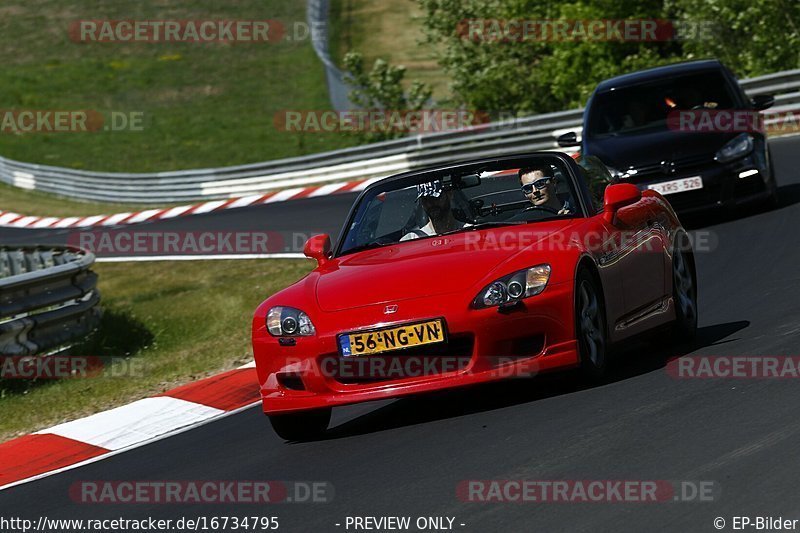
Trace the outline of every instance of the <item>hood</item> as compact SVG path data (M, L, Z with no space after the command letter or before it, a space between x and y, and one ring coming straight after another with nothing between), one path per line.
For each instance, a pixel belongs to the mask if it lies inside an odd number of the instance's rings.
M575 220L560 220L520 226L508 226L460 233L443 237L419 239L347 255L333 260L317 271L316 296L318 304L323 311L338 311L370 305L394 302L422 297L464 292L472 289L497 267L542 240L571 224ZM475 295L463 294L470 298Z
M613 136L587 139L585 148L586 154L596 156L607 165L621 171L632 166L636 168L657 164L665 160L679 161L686 159L707 158L709 163L721 147L738 134L736 133L702 133L682 132L671 130L660 130L632 135Z

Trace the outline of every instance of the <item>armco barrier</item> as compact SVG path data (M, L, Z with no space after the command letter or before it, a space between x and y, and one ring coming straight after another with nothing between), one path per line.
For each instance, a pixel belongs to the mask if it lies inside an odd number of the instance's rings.
M583 109L575 109L488 124L475 129L434 133L306 156L223 168L140 174L94 172L31 164L0 158L0 181L19 187L44 191L80 199L162 205L166 203L221 199L256 194L273 189L376 178L428 165L466 158L488 157L523 151L556 149L555 137L563 131L580 130ZM749 95L776 94L776 103L772 111L800 111L800 69L740 81Z
M99 304L100 296L96 288L97 275L90 270L95 258L93 254L73 248L63 247L28 247L24 248L0 248L0 356L25 356L42 355L84 337L97 326L100 316Z

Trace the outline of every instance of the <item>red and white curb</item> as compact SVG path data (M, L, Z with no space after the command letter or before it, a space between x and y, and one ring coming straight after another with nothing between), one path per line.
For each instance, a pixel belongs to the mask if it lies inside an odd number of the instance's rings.
M370 184L382 178L370 179L275 191L263 194L211 201L199 204L159 209L152 209L134 213L122 213L110 215L99 215L84 217L71 217L65 218L28 216L12 212L0 211L0 227L39 229L52 229L102 227L136 224L238 208L279 202L354 192L360 192Z
M242 367L171 390L155 397L144 399L81 419L65 423L0 444L0 490L6 489L98 461L231 415L260 403L259 387L254 362Z

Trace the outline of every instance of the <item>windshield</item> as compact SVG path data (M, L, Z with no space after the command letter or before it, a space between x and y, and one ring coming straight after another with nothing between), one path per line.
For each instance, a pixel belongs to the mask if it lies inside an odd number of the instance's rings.
M592 100L590 115L588 119L588 138L632 134L650 130L666 129L668 114L674 111L701 109L730 109L734 107L734 101L724 77L721 73L714 71L697 74L686 75L646 84L619 88L595 95Z
M518 159L513 166L496 163L479 167L424 173L401 180L392 180L369 191L359 204L351 223L344 237L340 255L364 249L400 243L417 239L475 230L493 226L533 223L554 218L566 218L578 215L579 209L573 181L564 162L556 156L527 157L522 168Z

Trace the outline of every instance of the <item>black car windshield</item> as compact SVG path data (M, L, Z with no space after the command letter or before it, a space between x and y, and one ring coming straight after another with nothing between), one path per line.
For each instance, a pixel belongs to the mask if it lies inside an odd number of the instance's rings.
M554 156L526 157L521 169L520 160L514 160L512 164L494 163L476 167L461 167L444 171L427 172L397 180L389 180L369 190L358 206L343 239L339 255L366 249L448 234L470 231L501 225L526 224L556 218L577 216L580 212L575 185L564 161Z
M681 76L628 87L623 87L596 94L592 99L587 126L587 138L593 138L617 135L635 134L650 130L666 129L668 116L671 112L696 109L729 109L734 107L734 98L722 73L714 71Z

